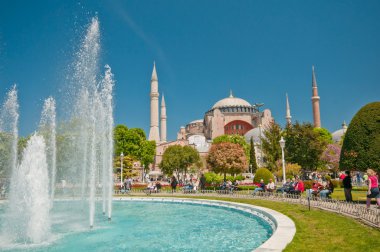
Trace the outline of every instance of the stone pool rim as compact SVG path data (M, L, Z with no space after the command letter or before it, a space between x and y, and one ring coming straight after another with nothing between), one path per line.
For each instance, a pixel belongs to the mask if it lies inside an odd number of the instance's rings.
M149 198L151 197L114 197L113 200L116 201L132 201L155 202L189 203L204 205L216 206L229 208L238 210L249 213L253 215L258 215L253 212L264 214L270 220L266 220L273 229L273 233L271 237L258 247L252 251L258 252L273 251L283 251L288 244L292 241L294 236L296 232L296 227L294 222L287 216L272 209L267 208L259 206L241 203L218 200L199 199L181 198L159 197ZM271 220L275 227L269 223Z

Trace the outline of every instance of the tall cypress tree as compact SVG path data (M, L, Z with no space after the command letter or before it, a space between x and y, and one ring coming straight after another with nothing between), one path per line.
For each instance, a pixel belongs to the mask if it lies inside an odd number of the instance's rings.
M250 158L249 163L251 168L252 166L252 173L254 173L258 168L258 166L256 160L255 148L254 147L253 137L251 137L250 142Z

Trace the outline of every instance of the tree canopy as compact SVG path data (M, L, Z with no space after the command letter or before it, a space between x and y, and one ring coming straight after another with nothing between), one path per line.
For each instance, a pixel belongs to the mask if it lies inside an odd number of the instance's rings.
M155 141L150 141L146 139L146 136L143 130L139 128L134 128L128 129L128 127L124 125L117 125L114 130L115 156L119 156L123 151L124 156L128 156L132 158L141 162L147 168L149 164L153 163L155 154L156 146Z
M207 157L207 163L209 167L213 172L220 173L224 174L224 179L226 179L226 173L233 174L237 174L242 172L246 170L248 162L243 148L238 144L226 142L221 142L223 143L213 144L211 147L209 153Z
M172 145L165 150L163 154L161 163L159 165L161 171L168 175L172 175L174 173L178 173L176 174L182 173L186 174L190 166L199 162L200 158L199 153L193 148L189 146Z
M340 169L357 170L365 171L366 169L371 168L380 172L380 102L374 102L366 105L359 110L353 118L348 128L344 138L340 159Z
M262 150L265 156L266 161L266 165L269 170L273 172L277 170L276 162L280 159L281 159L282 152L281 154L281 148L279 142L281 138L281 127L276 123L274 122L269 124L269 126L265 128L264 132L264 136L261 140Z
M232 135L226 135L226 134L217 137L213 139L213 144L224 143L228 143L226 142L238 144L243 148L247 160L249 160L250 156L250 147L243 136L237 135L238 134Z
M320 166L324 165L320 158L322 153L325 149L327 145L327 142L323 141L319 132L319 131L314 130L313 126L309 123L305 123L301 124L297 122L291 127L287 127L285 131L285 158L287 162L295 163L299 165L304 169L309 170L315 170Z

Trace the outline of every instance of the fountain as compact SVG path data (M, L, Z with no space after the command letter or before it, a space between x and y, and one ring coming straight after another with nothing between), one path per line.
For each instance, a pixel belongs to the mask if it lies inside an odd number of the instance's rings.
M76 57L71 82L73 83L72 88L75 92L68 105L70 109L70 118L66 121L56 123L56 101L51 97L47 98L44 103L38 131L31 136L22 154L21 162L18 162L18 128L18 112L17 91L15 86L9 91L1 110L0 121L0 133L8 138L10 153L7 163L11 174L9 196L9 202L5 211L0 241L6 240L11 243L38 244L48 241L51 237L51 218L50 214L55 197L67 198L63 184L59 187L59 181L66 180L70 191L70 195L82 202L82 211L72 212L80 219L88 218L87 225L93 228L95 224L97 193L102 194L102 211L104 216L107 211L107 219L111 221L112 213L113 173L113 75L110 67L106 64L104 77L100 78L98 66L100 47L100 40L99 23L97 18L93 18L87 30ZM70 204L60 204L59 208L70 209ZM61 147L57 145L58 135L63 143ZM70 169L65 169L64 163L71 165Z
M51 96L45 100L43 107L38 131L30 137L24 150L18 150L18 110L17 91L15 85L8 93L0 113L0 140L6 139L6 145L9 152L5 162L9 168L8 174L11 178L8 203L0 204L0 216L2 225L0 235L0 250L23 251L27 250L50 251L106 251L111 250L132 251L169 250L174 251L193 250L194 245L214 251L229 250L251 251L269 238L277 227L287 227L277 233L281 236L288 231L289 224L265 213L264 209L242 204L208 202L204 200L166 199L157 198L154 202L145 198L121 200L115 203L114 210L112 201L113 189L113 94L114 82L111 68L106 64L103 78L98 75L100 44L99 22L97 18L93 18L75 58L70 88L72 92L67 105L69 117L62 121L56 120L56 102ZM118 226L110 223L113 214L118 220ZM0 160L1 168L4 160Z

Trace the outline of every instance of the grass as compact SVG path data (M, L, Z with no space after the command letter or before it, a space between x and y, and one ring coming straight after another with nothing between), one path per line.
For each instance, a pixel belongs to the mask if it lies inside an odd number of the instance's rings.
M237 202L261 206L273 209L286 215L292 219L295 223L297 230L292 242L286 247L285 251L355 251L353 252L362 251L379 251L380 243L380 230L367 226L351 218L337 214L321 210L315 209L308 210L308 208L304 206L280 202L273 202L264 200L248 199L239 199L212 197L195 197L198 198L213 199Z

